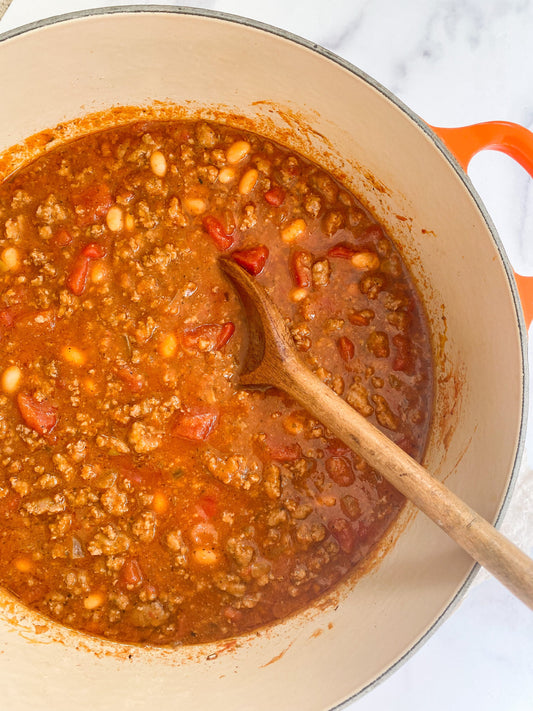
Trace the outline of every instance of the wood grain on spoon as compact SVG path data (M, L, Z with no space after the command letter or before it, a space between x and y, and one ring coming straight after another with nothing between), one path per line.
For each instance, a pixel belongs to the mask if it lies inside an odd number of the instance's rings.
M262 287L248 273L229 258L220 258L221 267L238 292L248 317L249 337L248 350L240 377L241 383L248 387L274 386L284 391L300 403L348 446L360 455L375 469L459 544L468 554L496 577L516 596L533 610L533 560L505 537L372 424L317 378L300 360L283 318Z

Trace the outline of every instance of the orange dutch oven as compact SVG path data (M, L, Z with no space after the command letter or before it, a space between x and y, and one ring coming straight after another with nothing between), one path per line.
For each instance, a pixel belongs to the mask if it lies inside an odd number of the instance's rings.
M458 129L433 129L371 78L329 52L280 30L214 12L136 6L75 14L30 25L0 36L0 179L42 151L86 132L136 118L203 117L254 129L312 158L341 178L388 229L409 266L425 304L431 328L435 367L435 412L424 465L489 521L497 523L508 500L524 443L527 392L526 327L533 316L533 281L514 275L493 225L465 172L472 155L485 148L505 151L533 174L533 135L522 127L497 121ZM110 643L61 627L31 612L5 592L0 592L0 681L5 709L53 708L57 711L127 708L286 710L299 708L311 711L329 709L372 687L418 647L460 600L476 571L472 561L432 523L408 505L366 565L366 575L354 575L314 607L264 630L222 643L176 648L147 648Z

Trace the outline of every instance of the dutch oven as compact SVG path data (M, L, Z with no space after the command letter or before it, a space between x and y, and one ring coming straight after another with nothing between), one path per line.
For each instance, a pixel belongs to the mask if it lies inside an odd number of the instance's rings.
M424 465L490 522L498 523L518 468L524 440L527 385L526 338L533 300L529 281L514 276L492 222L465 173L470 157L483 148L503 150L533 173L533 135L521 127L499 122L454 129L433 129L370 77L324 49L272 27L212 12L159 7L134 7L74 14L33 24L0 36L0 179L39 152L90 130L137 118L199 117L221 119L268 136L312 158L336 174L387 227L410 268L428 312L435 360L435 412ZM419 646L460 600L475 573L473 561L430 521L407 505L388 536L366 564L366 574L354 576L314 607L273 626L235 640L173 649L136 647L107 642L61 627L27 610L6 592L0 592L0 634L2 697L10 710L51 707L58 711L119 708L218 709L329 709L373 686ZM519 289L526 309L526 322L519 301Z

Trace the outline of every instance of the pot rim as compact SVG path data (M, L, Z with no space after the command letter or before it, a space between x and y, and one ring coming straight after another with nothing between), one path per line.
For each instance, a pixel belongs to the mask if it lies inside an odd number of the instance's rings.
M522 399L519 435L513 464L508 484L494 523L496 529L500 526L510 501L519 471L525 444L529 398L528 346L527 331L512 267L493 222L470 179L453 154L424 120L389 90L365 72L340 56L316 43L281 28L243 16L209 9L181 6L137 4L133 5L93 8L56 15L19 26L0 34L0 44L5 41L33 31L64 22L97 16L125 14L173 14L203 17L232 23L268 33L297 44L318 54L341 67L370 85L404 113L432 142L445 158L474 201L493 240L506 274L508 285L511 291L519 333L521 355ZM377 677L357 692L342 702L331 707L331 711L343 708L356 699L367 693L391 675L419 649L451 614L468 591L480 567L478 563L474 563L463 584L441 614L406 652Z

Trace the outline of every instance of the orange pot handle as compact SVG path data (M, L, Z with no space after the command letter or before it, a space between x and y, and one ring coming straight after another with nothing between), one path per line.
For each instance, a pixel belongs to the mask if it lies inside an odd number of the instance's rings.
M533 133L527 129L517 124L501 121L493 121L457 128L445 128L431 127L454 155L462 167L466 171L473 156L485 149L498 150L508 155L519 163L533 178ZM527 327L533 322L533 277L527 277L515 273L515 277Z

